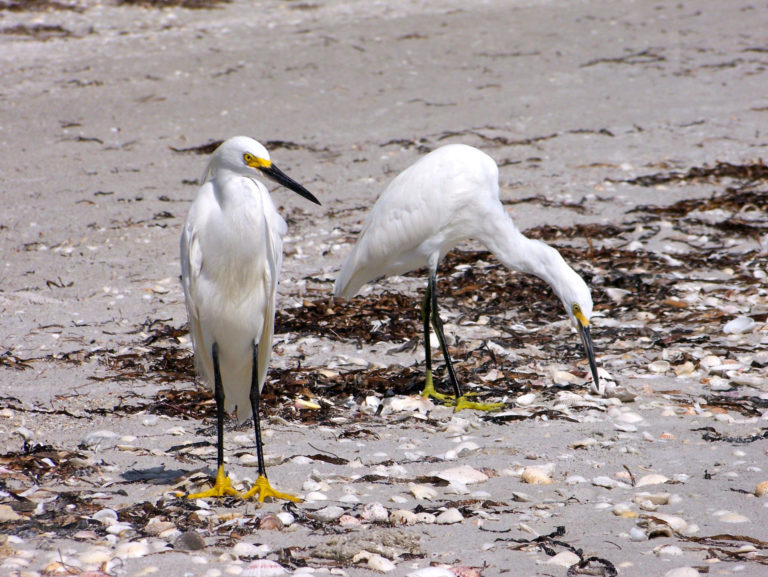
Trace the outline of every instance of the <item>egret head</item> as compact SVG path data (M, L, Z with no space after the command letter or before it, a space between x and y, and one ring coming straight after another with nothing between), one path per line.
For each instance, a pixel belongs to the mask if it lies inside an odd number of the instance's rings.
M251 178L263 174L280 184L292 190L307 199L319 205L319 201L304 187L289 177L272 162L268 151L261 143L249 137L237 136L227 140L218 147L214 153L204 176L204 180L213 176L222 171L229 171L245 177Z
M564 282L561 288L560 296L571 320L580 336L589 364L595 387L599 389L598 374L590 331L590 319L592 315L593 305L590 290L582 278L572 269L567 267L569 272L564 275Z

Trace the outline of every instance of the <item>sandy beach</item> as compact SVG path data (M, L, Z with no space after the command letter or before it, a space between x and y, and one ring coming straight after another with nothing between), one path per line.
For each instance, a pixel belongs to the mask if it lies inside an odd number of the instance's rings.
M42 0L0 4L0 255L0 439L0 575L25 575L388 575L418 577L616 575L629 576L768 575L768 167L763 163L768 145L768 9L764 2L476 1L287 1L169 4ZM183 499L215 475L215 408L211 395L196 384L179 271L179 235L214 144L241 133L265 143L277 165L319 197L319 207L280 187L272 195L288 225L271 369L264 391L265 450L270 479L277 488L303 496L302 504ZM466 241L441 265L442 314L460 381L483 398L506 404L499 412L454 411L418 397L425 376L419 312L424 271L371 283L350 301L330 301L333 281L378 193L400 172L432 149L458 141L481 148L499 164L502 201L524 234L554 245L591 286L595 307L592 336L608 395L595 395L579 340L552 291L540 280L506 270L481 245ZM253 428L230 421L226 433L227 466L238 486L248 487L256 476ZM440 362L435 377L448 385Z

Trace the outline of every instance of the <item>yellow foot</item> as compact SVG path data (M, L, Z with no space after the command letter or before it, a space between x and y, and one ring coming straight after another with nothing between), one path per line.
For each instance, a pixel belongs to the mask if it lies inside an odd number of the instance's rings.
M209 490L197 493L189 494L188 493L187 498L192 499L229 496L239 497L240 493L232 487L230 478L225 473L222 465L218 470L215 484Z
M260 475L253 486L245 493L240 496L244 499L251 499L258 493L258 501L261 503L268 497L296 502L300 502L301 499L292 495L276 491L270 484L266 477Z
M427 371L424 390L420 394L424 397L431 397L437 400L445 402L448 404L455 404L455 412L462 410L469 409L485 411L489 411L498 410L504 407L504 402L494 403L488 403L474 402L467 399L473 394L461 396L457 400L455 395L448 395L437 392L434 387L431 371Z

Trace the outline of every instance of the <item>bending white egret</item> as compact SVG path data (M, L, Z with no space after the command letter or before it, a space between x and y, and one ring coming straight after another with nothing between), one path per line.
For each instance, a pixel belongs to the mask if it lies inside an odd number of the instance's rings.
M442 147L428 154L397 176L383 192L366 218L354 248L342 267L334 286L334 295L350 298L366 283L379 277L401 274L426 266L429 273L427 288L422 310L425 346L426 378L423 395L445 400L447 396L434 392L429 335L430 322L434 327L456 397L456 410L464 408L494 408L488 405L469 402L462 396L446 344L437 307L436 276L440 260L461 241L470 237L480 241L508 268L538 276L550 285L565 307L569 317L579 333L588 359L594 383L598 388L598 377L589 327L593 304L589 289L583 280L563 259L557 250L542 242L525 237L507 214L499 199L498 166L488 155L470 146L455 144Z
M213 154L186 220L181 238L182 280L197 371L207 385L213 388L217 408L218 466L216 481L210 490L187 496L193 498L230 495L248 499L257 494L260 502L269 497L298 501L297 497L275 491L268 482L264 463L259 416L260 395L271 354L275 309L275 298L282 258L282 240L288 226L276 210L268 190L256 177L263 174L319 205L318 200L306 189L279 170L262 144L248 137L238 136L225 141ZM242 495L235 490L224 470L224 411L235 409L241 422L253 415L258 459L258 479L252 488Z

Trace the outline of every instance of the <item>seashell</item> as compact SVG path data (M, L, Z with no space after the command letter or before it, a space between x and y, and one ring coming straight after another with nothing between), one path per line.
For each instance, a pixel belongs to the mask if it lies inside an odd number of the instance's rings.
M336 520L344 514L345 510L338 506L331 505L315 511L308 513L307 516L321 522L331 522Z
M612 511L614 515L623 518L637 518L638 516L637 512L633 509L631 505L627 503L618 503L612 507Z
M125 523L114 523L106 528L106 531L112 535L121 536L133 531L133 527L129 524Z
M253 544L242 541L240 541L234 545L231 550L232 554L239 558L244 557L248 558L263 557L272 551L268 545L262 545L258 546Z
M154 517L144 526L143 531L148 535L153 536L157 536L166 531L170 529L174 529L176 528L175 524L171 522L163 521L158 517Z
M549 559L546 563L547 564L557 565L563 567L570 567L579 563L581 560L578 555L570 551L562 551Z
M365 505L360 514L361 520L373 523L384 523L388 521L390 516L388 511L384 506L377 502L373 502Z
M426 512L415 513L415 523L434 524L436 521L436 515Z
M286 574L285 568L273 561L266 559L260 559L252 562L247 565L240 574L241 577L277 577Z
M281 512L276 514L276 515L281 522L282 522L285 527L292 525L295 521L294 515L286 511Z
M444 567L433 566L420 569L407 573L405 577L456 577L456 574L450 570Z
M408 525L412 525L417 523L417 515L411 511L407 510L400 509L392 512L389 516L389 521L392 525L397 526Z
M369 569L380 572L388 572L393 570L397 567L393 562L375 553L372 553L364 550L356 554L352 559L352 563L358 563L362 561L366 561L366 564Z
M692 374L695 370L695 365L691 361L687 361L683 363L674 367L673 370L677 377L684 377Z
M263 530L281 530L285 525L281 518L275 514L270 513L262 516L259 520L258 525L258 529Z
M536 397L536 393L528 393L518 397L514 400L515 404L522 407L530 406L535 401Z
M521 476L521 481L530 484L541 485L552 484L553 481L549 474L543 468L537 467L525 467Z
M755 320L747 316L740 316L733 319L724 325L723 330L724 334L739 334L750 331L754 328L756 324Z
M389 407L390 410L398 412L403 411L415 411L421 413L426 413L435 409L435 406L429 398L423 397L420 395L412 395L406 397L398 396L386 398L383 402L384 405Z
M487 481L489 477L484 473L478 470L468 466L461 466L437 472L432 472L431 474L450 483L457 482L463 485Z
M118 434L112 431L106 430L98 430L88 433L81 441L79 446L84 449L97 449L104 445L114 446L119 438Z
M412 495L418 499L422 499L431 500L436 497L437 497L438 493L434 488L423 484L409 483L409 489Z
M14 511L12 507L8 505L2 504L0 507L0 523L16 521L24 518Z
M656 514L652 517L661 521L675 531L683 533L688 527L688 523L682 518L678 516L671 515L665 514Z
M435 520L437 524L441 524L445 525L458 523L464 520L463 516L460 511L456 508L451 507L447 509L438 515Z
M348 528L360 526L362 523L358 518L348 514L343 514L338 520L340 526Z
M644 492L636 494L632 501L639 505L642 503L646 502L650 503L654 505L667 505L670 501L671 495L668 493L657 493L653 494Z
M680 556L684 554L681 548L675 545L662 545L662 546L655 548L653 552L658 556L665 556L669 557L674 556Z
M616 488L624 484L616 480L606 476L599 476L592 479L592 483L593 485L610 489Z
M647 540L647 537L644 531L637 527L632 527L629 532L629 536L631 541L638 542Z
M724 510L716 511L713 515L717 517L720 522L729 523L743 523L750 522L749 518L741 514L730 511Z
M758 484L756 489L755 494L758 497L762 497L766 495L768 495L768 481L764 481Z
M670 570L665 573L663 577L700 577L701 575L698 570L693 567L679 567Z
M98 521L104 525L111 525L117 523L118 517L117 513L112 509L106 508L98 511L91 516L92 519Z
M115 557L122 559L135 558L141 558L151 553L151 550L148 544L144 540L140 541L129 542L118 545L115 551Z
M565 485L573 485L580 484L588 482L586 478L580 475L569 475L565 480Z
M560 370L552 370L552 379L555 384L576 384L580 383L584 379L581 379L575 375L569 372Z
M445 460L453 460L457 459L461 456L477 450L480 448L478 444L472 441L466 441L461 443L456 447L446 452L444 456Z
M649 364L648 367L649 371L656 374L663 374L671 369L671 363L667 361L663 360L658 360Z
M663 475L659 474L647 474L636 481L636 487L640 487L650 485L661 484L666 483L670 480Z
M569 448L577 449L580 448L587 448L596 445L597 443L596 439L590 437L583 439L579 440L569 445Z
M325 501L329 498L323 493L315 491L311 491L305 495L304 502L310 502Z

